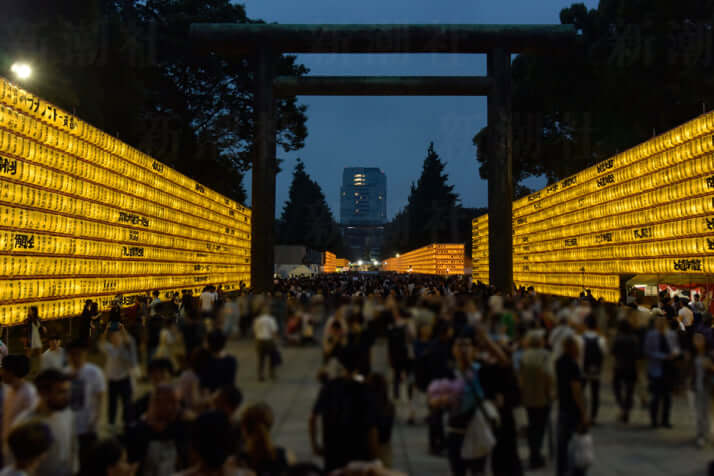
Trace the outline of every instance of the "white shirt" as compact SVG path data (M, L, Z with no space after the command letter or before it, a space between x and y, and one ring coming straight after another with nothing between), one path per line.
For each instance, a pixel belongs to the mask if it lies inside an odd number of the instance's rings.
M278 327L276 321L274 317L270 315L264 314L259 317L255 322L253 326L254 334L257 340L271 340L276 332L278 331Z
M74 430L74 417L72 411L68 408L59 412L54 412L48 416L36 414L34 410L25 412L18 416L16 425L32 420L38 420L46 424L50 427L54 440L45 457L41 462L36 472L37 475L70 476L79 470L77 434Z
M137 365L137 360L135 342L132 336L127 336L128 340L122 343L119 347L115 347L112 343L105 341L100 344L100 350L105 353L106 357L105 368L104 370L106 379L113 381L118 381L129 377L132 369Z
M31 349L42 349L42 343L40 334L40 330L41 324L39 323L31 322Z
M678 315L681 322L687 327L692 325L694 317L692 310L685 306L683 306L678 310Z
M207 292L207 291L202 293L199 297L200 304L202 312L210 312L212 311L217 297L217 293Z
M44 352L41 357L41 362L40 364L41 370L54 369L61 370L65 368L66 363L65 350L61 347L54 351L49 349Z
M492 313L501 313L503 310L503 297L499 295L493 295L489 297L488 302L489 308Z
M103 371L97 366L90 363L85 363L83 367L78 371L71 383L71 390L70 407L74 413L75 419L76 434L80 435L91 432L96 432L97 428L92 426L97 420L96 416L101 410L97 405L97 396L106 392L107 386Z
M37 392L35 387L32 383L25 381L16 389L8 385L3 385L4 398L3 403L3 441L5 441L18 416L24 412L30 410L34 410L39 400Z

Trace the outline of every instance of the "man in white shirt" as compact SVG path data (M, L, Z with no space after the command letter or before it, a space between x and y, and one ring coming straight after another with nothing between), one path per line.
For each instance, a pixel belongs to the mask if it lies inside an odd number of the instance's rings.
M96 442L98 433L98 426L102 405L107 388L106 380L102 371L98 366L87 362L87 346L82 342L72 342L68 348L68 357L69 363L68 370L71 377L71 388L70 407L74 413L75 425L75 430L78 438L80 463L85 462L92 445Z
M48 338L49 342L49 348L41 355L40 370L45 370L51 368L60 369L64 369L66 365L66 358L65 351L61 346L61 338L56 335L52 335Z
M68 408L71 390L70 381L70 376L56 369L49 369L40 373L35 379L35 384L40 397L38 405L32 410L26 411L17 417L16 426L31 421L38 421L46 424L51 430L54 439L45 457L39 464L34 474L36 476L70 476L76 473L79 469L77 436L74 426L75 421L72 411Z
M278 326L276 320L270 313L270 307L266 305L263 308L261 314L256 320L253 325L253 329L256 340L256 346L258 357L258 374L260 382L264 380L264 371L263 373L264 363L266 358L270 358L270 373L271 379L275 379L275 364L273 356L277 350L275 339L278 333Z
M217 298L217 294L213 291L211 286L207 286L203 291L199 297L200 310L204 318L211 318L215 316L213 316L215 303Z
M683 300L681 299L675 299L675 304L678 309L677 313L680 324L687 328L693 325L694 315L692 311L688 306L684 304Z

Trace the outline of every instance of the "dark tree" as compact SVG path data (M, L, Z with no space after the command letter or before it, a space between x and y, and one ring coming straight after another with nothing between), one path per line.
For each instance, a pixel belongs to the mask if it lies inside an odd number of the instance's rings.
M3 4L4 19L0 24L0 69L7 71L14 60L21 58L33 63L36 78L26 84L27 89L71 111L82 119L136 147L216 190L242 202L246 201L241 177L250 168L254 129L252 110L252 84L254 67L249 60L227 61L215 55L195 52L187 34L191 22L217 22L250 23L243 6L227 0L119 0L6 0ZM292 98L278 101L278 142L285 151L301 148L307 135L305 109ZM282 56L278 68L281 75L302 75L308 71L295 63L295 56Z
M583 4L574 4L560 12L560 21L564 24L574 24L578 33L574 47L561 55L519 55L513 62L513 173L515 184L526 177L544 175L551 182L557 181L695 117L714 105L714 43L712 39L714 4L711 0L656 1L648 0L602 0L597 9L588 10ZM481 164L480 175L486 179L488 158L485 154L485 129L476 135L477 159ZM514 187L516 197L529 191Z
M392 221L385 226L385 241L383 256L388 258L398 252L409 251L431 243L465 243L469 247L471 233L470 221L473 216L472 210L462 208L459 204L459 199L452 186L448 184L448 175L444 173L444 165L431 142L428 148L421 175L416 184L412 184L407 206L396 215Z
M340 231L327 204L321 188L305 171L304 164L299 158L294 171L288 199L284 206L279 225L279 231L278 240L279 244L294 245L304 245L318 251L330 251L344 257L344 248Z

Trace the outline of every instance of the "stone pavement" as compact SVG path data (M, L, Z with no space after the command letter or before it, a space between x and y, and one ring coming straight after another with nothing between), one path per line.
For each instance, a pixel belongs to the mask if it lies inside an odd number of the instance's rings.
M686 398L676 398L673 407L673 429L650 430L647 411L639 408L633 412L630 425L616 424L616 408L609 383L604 383L601 398L600 423L593 431L597 462L587 474L598 476L639 475L644 476L684 476L705 475L708 462L714 459L713 448L697 449L694 445L694 428ZM319 389L316 376L321 360L319 347L282 347L284 363L279 371L277 382L258 382L253 344L249 340L230 343L230 351L238 357L240 365L238 383L244 394L246 404L265 400L274 409L276 422L273 431L274 442L295 452L299 460L318 460L311 454L308 430L308 418ZM406 424L406 404L400 403L400 416L395 426L392 441L394 467L414 476L431 475L449 475L447 459L430 456L427 451L427 427L422 423L412 426ZM378 344L372 353L376 371L386 370L386 352L383 344ZM527 473L537 476L554 474L554 466L550 465L545 470ZM526 459L525 441L521 439L522 461Z

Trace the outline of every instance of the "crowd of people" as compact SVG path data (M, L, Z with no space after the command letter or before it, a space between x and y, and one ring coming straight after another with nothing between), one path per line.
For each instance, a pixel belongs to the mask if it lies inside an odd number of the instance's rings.
M210 285L196 298L189 292L161 299L157 290L124 309L120 296L105 314L88 301L72 336L60 335L31 308L21 339L24 351L8 352L13 346L2 342L2 476L21 475L204 476L255 475L392 474L392 430L403 409L405 425L425 425L431 454L447 458L452 475L487 474L515 476L546 466L545 443L554 440L552 457L557 476L585 474L592 459L590 427L598 423L602 380L611 377L621 425L628 424L637 403L647 407L652 427L671 428L672 394L690 391L697 424L693 442L702 447L709 445L714 339L709 298L661 295L657 298L634 296L616 305L597 300L587 291L578 300L539 295L532 289L518 289L507 295L461 277L345 273L275 280L273 292L256 295L246 288L230 295ZM225 350L229 339L255 339L255 366L259 381L280 379L281 345L321 346L323 364L314 370L321 389L306 422L314 458L304 462L272 440L273 410L265 403L244 405L238 359ZM384 373L375 362L376 348L385 348L390 371ZM527 461L522 461L518 449L522 428L528 447Z

